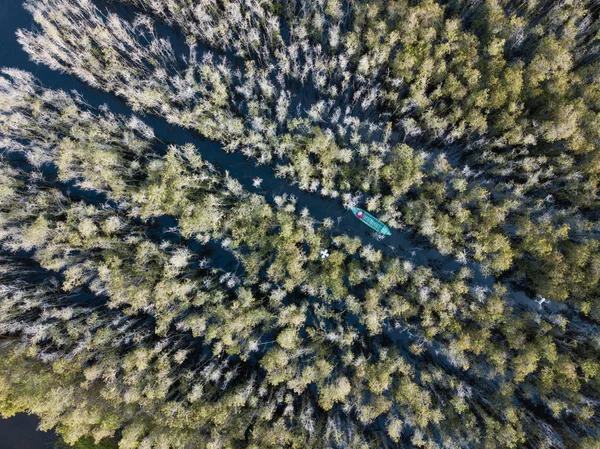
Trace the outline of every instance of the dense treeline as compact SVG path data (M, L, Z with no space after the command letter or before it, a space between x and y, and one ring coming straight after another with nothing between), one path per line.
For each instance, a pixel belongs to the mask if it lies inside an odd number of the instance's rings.
M0 120L6 155L23 154L32 170L4 167L3 241L6 249L32 251L41 267L63 274L52 295L36 288L19 288L15 300L5 300L7 331L27 337L36 350L13 348L8 364L32 370L32 363L47 363L89 380L112 402L93 401L102 413L87 420L71 420L83 405L66 402L60 417L34 404L39 398L28 391L18 370L7 381L12 388L5 398L17 410L24 408L38 413L47 427L59 423L69 442L89 433L99 439L125 427L124 441L169 442L174 447L197 444L199 428L220 439L242 439L250 425L260 446L300 445L326 431L329 443L356 445L379 426L377 418L385 415L387 439L398 440L403 433L415 444L435 441L437 432L447 441L487 441L486 445L516 444L525 430L519 419L540 420L526 409L506 418L516 395L529 395L534 402L547 404L557 416L568 407L576 410L582 426L590 416L586 394L578 390L597 376L593 338L582 333L596 328L572 324L565 315L547 316L545 332L538 314L524 311L520 304L509 306L502 286L493 291L470 284L469 269L445 280L434 277L432 271L385 255L346 236L329 237L306 213L298 217L291 202L281 199L275 208L205 163L192 147L171 147L161 156L152 131L139 120L112 115L109 110L91 111L80 99L44 88L27 73L9 70L3 80L3 108ZM167 214L177 219L180 233L206 241L218 239L235 251L246 271L244 278L208 269L185 248L146 238L147 220ZM105 347L83 342L78 332L93 332L84 313L74 313L68 298L83 287L108 300L94 312L94 321L123 323L127 338L98 324L102 343L119 350L110 358ZM58 179L104 195L117 204L93 205L75 201L48 184L39 168L47 164L57 165ZM156 412L159 403L167 401L183 413L198 413L176 438L172 434L173 419ZM468 418L474 424L479 418L504 431L500 440L456 425ZM547 351L569 344L568 333L576 334L582 348L562 358ZM45 295L61 297L61 302L43 313L31 314ZM524 381L533 372L543 373L552 390ZM58 315L80 330L65 336L56 320ZM572 369L559 394L553 379ZM483 409L472 397L484 397L493 405ZM242 382L248 370L255 372L251 386ZM516 339L527 329L532 340ZM328 258L318 256L325 247L332 251ZM552 438L553 432L539 434L539 439ZM445 402L455 404L452 410L441 407ZM360 427L351 418L358 412ZM56 378L62 382L74 382L73 378ZM16 266L10 272L26 272ZM76 315L85 320L77 326ZM316 385L316 395L307 387Z
M598 104L599 80L594 73L597 23L589 19L594 13L585 1L562 7L525 6L521 9L491 1L477 7L458 3L445 6L430 2L414 5L403 2L362 4L284 2L273 10L259 3L207 3L197 7L141 0L127 0L184 31L190 48L186 61L176 55L168 39L157 35L152 20L142 15L130 22L113 13L104 16L91 2L80 4L64 0L27 3L43 31L20 31L20 42L35 60L72 73L89 83L123 96L135 109L151 111L173 123L196 130L264 163L274 163L277 172L308 190L331 196L344 195L347 205L356 203L356 192L364 192L367 209L378 212L392 227L408 224L444 254L452 254L460 261L479 261L488 272L504 274L539 295L571 303L597 318L598 312L588 297L598 295L599 269L594 209L597 205ZM421 146L451 145L452 152L430 151L431 164L425 164L425 153L398 142L399 136ZM568 279L573 270L582 273L577 280Z
M318 223L288 195L269 199L245 191L235 179L205 162L193 145L165 146L141 120L91 108L82 98L46 88L24 71L6 70L0 79L2 295L0 305L0 411L5 414L26 410L40 415L44 428L56 427L69 443L85 437L117 437L121 448L269 447L590 448L599 443L598 284L600 277L597 231L598 124L597 13L592 3L431 2L189 2L122 0L117 13L102 10L85 0L30 0L26 3L40 29L19 32L19 41L32 58L126 99L136 111L150 112L222 143L227 151L241 151L307 190L342 199L348 207L361 201L394 227L410 226L443 254L449 254L466 266L449 273L380 252L357 238L331 233L332 220ZM234 273L212 265L191 242L219 244L240 262ZM150 16L184 33L189 50L178 56ZM472 260L497 278L493 284L475 279ZM165 234L159 223L166 216L177 224ZM538 304L525 298L515 287L541 298Z

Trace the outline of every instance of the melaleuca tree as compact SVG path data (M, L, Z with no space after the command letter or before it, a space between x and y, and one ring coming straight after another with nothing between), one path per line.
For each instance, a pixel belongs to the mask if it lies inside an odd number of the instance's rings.
M69 100L20 79L2 85L9 101L3 127L11 139L4 147L25 153L33 166L57 160L63 177L117 199L132 219L171 215L183 236L202 240L219 239L224 247L234 249L248 276L226 306L202 298L196 309L176 324L176 329L210 341L215 362L175 377L182 387L172 397L163 370L170 363L140 343L123 365L126 370L149 372L126 377L133 387L127 391L143 417L123 425L123 446L219 447L243 442L251 447L524 447L584 447L597 437L596 302L598 280L594 230L597 137L594 68L583 55L592 48L591 11L585 2L574 2L563 9L545 3L520 5L491 1L476 5L463 2L320 3L284 2L276 5L200 2L192 7L159 1L131 0L135 5L184 30L191 52L183 66L146 16L129 21L96 9L92 2L51 1L27 3L43 31L20 33L21 42L33 58L125 97L137 109L151 111L181 126L193 128L274 168L306 190L343 198L347 205L357 204L356 190L364 193L367 206L395 226L409 224L444 254L452 254L460 263L479 262L484 273L501 274L512 283L568 304L561 309L530 309L502 286L480 285L467 267L452 276L394 258L344 236L330 236L305 213L296 214L294 198L278 197L274 206L260 196L247 194L232 177L212 170L189 145L158 156L148 154L152 133L136 120L84 117ZM179 291L161 290L155 310L135 295L169 277L169 264L184 265L189 256L171 247L123 240L114 243L119 252L129 255L109 268L101 285L86 277L106 248L91 245L98 208L76 204L59 211L53 205L64 197L52 189L29 206L9 210L7 246L43 254L46 239L55 223L65 223L67 243L52 235L64 249L94 250L65 260L80 263L64 280L88 280L96 293L135 299L130 313L157 312L159 338L168 338L170 325L181 316ZM200 374L227 392L230 355L239 355L243 363L234 366L257 375L241 391L205 395L205 384L192 384ZM24 203L39 193L22 187L7 191L7 198ZM136 274L134 287L121 281L121 272ZM120 390L102 393L120 406ZM66 122L48 113L55 108L66 110ZM144 383L161 392L149 402ZM219 58L197 48L203 45L222 53ZM443 154L431 145L457 145ZM97 162L110 176L92 173ZM50 128L68 137L47 137ZM112 369L96 380L117 377ZM22 172L3 175L18 182ZM56 269L51 253L44 266ZM68 426L73 414L56 421ZM325 248L332 250L327 259L318 255ZM144 247L132 258L130 247Z
M508 231L518 219L514 209L523 208L522 187L512 185L500 194L489 190L485 180L461 165L481 165L481 159L472 157L486 144L485 154L500 154L491 148L511 147L527 156L527 146L539 141L539 130L523 130L506 122L507 113L518 107L524 123L538 124L539 118L529 116L529 109L521 107L526 90L522 83L550 85L574 67L568 60L578 35L566 33L553 38L554 44L523 45L523 21L509 19L512 9L491 3L482 9L482 17L511 31L500 38L477 22L470 28L451 15L454 10L432 3L412 6L398 1L393 6L352 4L349 24L343 21L344 5L297 5L285 2L280 18L262 5L202 3L192 8L175 8L170 3L133 1L135 5L171 24L177 24L187 35L192 57L180 68L166 40L157 37L147 16L128 22L112 13L105 17L93 4L78 5L59 2L55 5L30 2L28 6L47 29L64 30L64 34L20 32L21 42L34 59L70 72L127 98L135 107L150 110L182 126L196 128L209 137L224 142L226 149L239 149L262 162L277 162L277 173L298 182L302 188L334 196L355 188L373 194L368 204L393 226L401 226L398 200L412 187L420 201L416 207L439 211L407 221L443 253L453 255L458 261L475 260L492 274L517 269L517 277L534 275L512 261L529 253ZM425 128L432 140L467 145L453 171L464 176L444 177L435 201L418 189L422 178L436 176L438 168L425 174L419 169L423 156L402 150L405 161L389 176L395 159L390 137L402 133L419 139ZM552 145L572 135L564 117L586 116L581 126L594 130L593 113L589 111L564 116L543 129L566 129L546 139ZM304 105L288 88L294 81L315 90L317 98ZM569 9L564 26L571 31L578 20L585 20L585 3ZM210 52L194 58L199 44L236 56L229 62L224 54L219 62ZM543 172L576 171L569 160L563 159ZM550 10L541 19L558 34L554 25L556 11ZM99 59L90 50L92 41L111 56ZM533 72L543 70L555 63L561 69L550 77ZM521 53L530 48L535 55L527 67L523 67ZM514 171L495 162L497 170L486 163L485 169L491 173ZM560 87L565 105L577 90ZM512 39L523 50L508 52L506 41ZM279 20L285 20L291 34L283 39ZM143 31L151 43L146 45L135 34L135 30ZM593 89L588 76L577 89ZM295 115L291 105L304 106L305 114ZM535 95L536 101L550 102L550 96ZM236 24L224 38L227 21ZM417 59L410 52L425 44ZM388 101L395 105L391 116L386 112ZM430 77L431 66L444 68ZM521 139L509 136L517 131L526 136ZM231 67L244 63L244 72ZM87 54L85 61L72 55ZM592 35L586 27L580 36ZM156 68L153 73L143 59ZM492 111L483 110L491 101ZM553 45L557 52L546 54ZM531 167L529 156L523 160ZM591 177L585 185L595 184Z
M260 366L265 372L262 388L305 393L309 384L317 383L318 393L313 398L316 416L322 410L329 411L339 403L354 403L363 426L371 425L377 417L389 412L392 402L382 394L394 383L395 365L386 368L380 363L364 372L349 365L355 359L349 354L373 351L368 339L386 334L389 310L387 304L378 304L377 298L410 279L396 263L391 265L388 277L367 268L381 261L382 255L369 247L358 249L355 243L339 241L342 252L334 252L324 264L314 255L307 258L298 249L297 223L303 222L293 215L293 204L281 197L278 210L266 215L284 230L266 244L253 233L232 235L232 242L255 249L254 254L273 248L282 253L268 265L267 274L271 282L283 286L269 295L270 308L278 311L274 346L260 351L261 339L248 335L250 319L265 332L264 320L269 312L258 310L242 322L240 313L255 302L251 291L239 290L240 300L233 303L235 314L220 306L214 288L210 292L213 299L182 297L168 280L180 274L190 256L179 250L171 250L165 245L157 246L134 237L135 233L125 216L115 218L114 212L77 204L65 209L57 205L68 201L57 190L50 195L41 195L30 182L18 184L24 173L13 175L14 193L6 198L36 196L40 202L35 210L7 209L5 219L10 236L22 233L26 240L6 238L12 249L33 249L43 267L64 271L63 288L72 289L87 283L95 293L109 296L109 306L122 308L127 314L147 313L156 318L155 336L167 338L173 320L177 330L190 332L194 338L208 338L215 353L239 354L246 358L254 351L261 355ZM202 169L201 161L189 150L183 154L170 152L159 169L149 171L148 195L139 186L131 200L142 205L141 198L151 198L152 211L158 207L159 213L173 213L185 220L185 215L177 212L200 200L197 182ZM343 315L304 303L287 305L285 291L300 287L308 293L333 301L341 301L347 293L344 284L331 284L341 273L347 257L358 252L363 278L355 286L359 292L363 282L382 286L366 290L364 306L359 302L350 305L368 331L366 335L344 323ZM428 272L418 269L403 295L408 298L411 291L422 301L428 299L437 283ZM367 401L349 394L350 379L380 397ZM424 412L402 395L396 395L396 403L408 414ZM330 431L332 440L349 441L339 435L341 422L350 425L349 417L340 415ZM148 353L137 345L133 359L136 367L149 365ZM392 303L399 313L395 323L416 305ZM345 363L334 370L338 345L343 350ZM421 344L438 333L432 321ZM195 287L186 282L181 293L206 287L201 278L202 287ZM430 419L422 416L415 426L426 428ZM110 214L110 227L103 226L102 214ZM23 227L18 231L10 224L16 221L15 213ZM164 399L169 387L161 386L162 392L156 400ZM273 444L280 444L281 439L268 432ZM232 414L226 405L219 405L221 413ZM156 379L147 376L146 381L159 388ZM200 229L197 222L190 220L190 229ZM307 313L316 325L305 325ZM302 235L311 228L308 216ZM406 370L406 363L401 357L397 362ZM226 423L220 418L212 423L222 426ZM182 313L192 308L191 313L181 320ZM211 308L210 315L203 311L203 305ZM439 431L452 432L442 424ZM364 369L372 362L360 361ZM379 369L385 369L388 374L377 374ZM135 390L127 394L138 397ZM418 383L410 387L419 390ZM305 274L315 277L309 281ZM260 429L260 422L252 424ZM288 403L293 408L296 400ZM409 264L404 270L412 271Z
M333 196L356 188L378 193L380 172L390 148L391 130L384 120L372 122L358 116L375 107L376 89L367 90L368 79L360 75L352 78L343 55L327 55L314 46L305 28L310 19L304 18L292 28L292 46L286 45L281 38L277 19L261 5L250 12L247 4L230 9L217 6L208 14L218 18L216 23L205 17L202 24L190 30L191 56L184 67L180 67L167 41L156 36L149 18L141 17L130 23L113 14L105 17L90 3L84 6L72 4L41 5L31 1L27 7L39 18L51 10L60 11L61 17L53 17L54 25L44 19L44 24L59 30L72 30L62 36L55 34L47 43L47 35L20 31L20 41L35 60L69 71L98 86L123 96L137 109L149 110L166 118L169 122L196 129L208 137L222 141L228 150L239 150L263 163L278 162L278 174L299 182L301 188ZM260 23L269 37L265 48L260 48L254 35L257 31L243 26L240 18L239 40L218 39L213 27L223 26L225 18L247 13L249 23ZM296 117L290 109L296 101L287 86L292 82L307 83L307 78L313 80L308 88L321 90L320 85L332 86L340 81L342 88L318 94L324 98L304 106L306 113ZM259 62L245 58L243 72L231 66L239 63L204 52L199 58L194 40L209 43L219 40L219 50L246 46L252 50L239 50L241 56L255 56ZM419 180L419 172L403 171L398 174L407 186ZM110 60L96 57L92 51L92 41L111 55ZM70 53L87 54L87 62L70 58ZM152 43L146 46L135 32L144 34ZM122 33L129 35L123 42L117 43ZM87 35L87 39L71 39L76 35ZM179 11L183 15L195 15L190 11ZM154 66L154 71L149 70L144 61ZM344 104L350 98L353 106ZM306 58L306 65L297 63ZM416 154L414 164L419 165Z
M227 347L230 355L240 353L240 344L250 337L247 318L241 328L224 324L226 320L240 321L252 306L247 293L240 291L241 304L237 301L231 303L233 310L227 311L227 292L219 289L216 275L201 276L202 270L193 267L193 257L184 249L172 248L165 242L159 246L143 239L141 229L117 211L75 203L66 207L70 199L53 188L45 187L43 175L14 170L2 170L9 195L4 196L2 216L5 244L11 250L34 250L34 256L45 269L62 272L62 282L48 284L53 291L35 286L30 288L12 288L3 280L6 294L3 298L3 333L18 334L30 342L25 352L18 343L14 354L5 358L15 364L26 364L31 357L51 365L63 383L74 375L84 376L96 392L87 394L85 401L76 403L72 391L63 398L60 408L50 396L43 401L53 407L26 405L26 409L42 415L48 428L58 425L69 442L91 433L97 439L109 436L132 420L130 413L148 413L179 391L191 391L192 385L183 386L182 376L195 383L195 387L209 395L216 382L219 386L212 392L218 394L227 385L235 385L236 372L242 373L222 350ZM78 290L85 287L97 295L106 295L109 301L93 308L76 307ZM192 351L192 337L207 344L205 351ZM83 411L97 401L96 394L102 398L92 414ZM256 325L268 318L263 311L254 317ZM26 404L33 397L23 393L17 404ZM193 372L201 368L209 385ZM214 319L202 312L204 307L211 308ZM109 331L108 322L126 336ZM12 273L28 272L15 264ZM229 407L216 398L215 408ZM207 323L203 327L193 316L198 316ZM70 419L83 412L86 419ZM229 366L232 372L221 373L224 366ZM133 422L137 426L145 420L135 418ZM60 302L55 305L50 301L54 296ZM63 390L54 386L52 395ZM37 310L37 323L32 316ZM96 342L86 342L87 336ZM24 203L16 202L17 195ZM24 405L13 405L17 410Z
M113 441L107 440L102 441L97 445L93 439L88 437L84 437L79 440L74 444L70 445L62 439L57 442L54 449L66 449L70 448L79 449L113 449L118 446Z
M432 397L422 372L429 363L438 364L432 354L444 349L452 366L468 370L478 381L460 376L452 382L463 390L477 391L489 376L484 355L490 349L481 344L495 334L500 337L504 320L502 292L488 298L484 290L470 292L464 281L469 276L467 272L448 286L432 277L430 271L392 260L384 270L366 270L362 280L371 287L362 295L339 308L348 312L336 312L336 303L347 295L331 290L332 311L318 303L287 304L284 291L271 293L269 301L278 312L278 327L273 348L266 348L259 363L265 374L257 401L247 403L252 408L260 406L261 420L246 421L256 432L256 443L265 447L312 441L311 436L322 425L329 441L347 447L362 440L359 428L347 434L347 429L357 426L344 407L358 414L360 426L372 426L378 417L394 412L387 430L391 439L398 439L402 429L401 417L406 420L413 445L436 440L431 425L449 441L480 441L481 436L472 430L470 437L458 435L451 425L457 421L448 410L441 412L441 397L448 393L450 401L455 390L435 386L436 397ZM242 438L228 426L239 426L238 413L232 414L231 404L238 404L239 399L209 405L200 400L204 411L191 429L175 434L168 429L178 421L170 418L166 427L150 424L142 425L137 419L125 426L124 439L158 444L176 437L180 444L191 444L200 423L220 433L227 431L230 438ZM118 366L127 369L143 370L145 376L121 374L132 385L125 390L102 393L118 405L120 400L115 394L123 395L146 410L148 393L157 404L166 399L169 387L159 368L167 363L157 356L158 372L153 368L154 352L137 343ZM498 365L507 385L520 384L538 368L536 349L547 346L550 341L524 345L515 338L531 326L515 315L510 323L521 323L509 340L514 347L515 379L504 363L513 357L501 339L491 360ZM218 338L213 348L236 354L237 350L229 341L229 337L208 320L206 313L198 311L183 319L176 329L190 331L194 337ZM467 406L475 419L485 419L489 428L502 429L502 440L488 438L486 445L507 444L509 433L517 442L521 431L517 420L503 428L503 417L475 406L475 401L472 406L457 404L457 410L464 414ZM390 346L394 328L410 332L412 344L407 349L414 355L407 357ZM491 384L479 400L498 394L497 410L505 410L505 397ZM221 368L211 363L203 372L209 379L222 379L227 362ZM381 259L371 249L359 250L360 260L368 262ZM302 421L302 427L285 430L295 418L295 410L308 417ZM91 226L86 215L82 221L72 217L79 232L82 225L89 239ZM169 342L164 347L171 347L170 335L159 327L151 333ZM436 375L456 376L454 370L442 365ZM351 325L352 321L345 313L356 314L362 321L361 326ZM169 404L183 411L194 407L187 402ZM109 386L119 371L109 365L106 376L110 375ZM146 312L169 317L169 311L151 308ZM418 380L412 367L419 356L420 375ZM318 280L314 280L306 289L321 291ZM87 378L100 380L99 373L84 371ZM214 317L224 318L223 312L210 305ZM309 395L308 385L316 383L317 396ZM252 295L245 292L240 297L245 303L252 302ZM90 426L70 438L94 432ZM249 346L249 351L264 352L253 345L261 344L259 340ZM342 243L338 238L341 246L356 251L351 242ZM185 360L186 349L172 356ZM455 303L461 293L464 301L476 301L469 303ZM39 238L34 247L42 247L45 239ZM462 318L448 312L462 310ZM325 424L320 424L324 411L328 416ZM65 421L65 433L74 432ZM144 385L152 385L151 390L138 390ZM113 273L119 277L125 274L121 269ZM109 297L112 291L109 284L105 289ZM30 408L43 415L46 411L36 408ZM229 318L239 320L239 311ZM328 271L329 264L322 264L322 270ZM354 291L359 292L362 288L359 282ZM597 374L586 367L592 377ZM482 328L472 325L474 319ZM237 301L231 305L238 311ZM128 315L136 312L126 308ZM352 390L348 385L361 386ZM305 323L309 316L312 324Z
M48 429L57 426L68 443L89 435L98 441L122 429L121 447L132 447L139 444L180 444L191 446L192 437L189 431L170 432L170 436L159 431L159 427L168 428L168 417L185 403L189 406L203 395L206 408L212 400L216 407L226 407L220 400L235 391L245 394L235 377L221 372L225 366L235 369L225 358L190 350L190 338L180 331L170 332L162 337L155 336L153 321L143 314L134 316L101 306L86 306L74 297L86 293L76 289L66 293L60 288L60 282L46 278L39 283L32 283L32 277L23 278L22 274L36 271L36 267L30 268L11 258L3 258L3 271L2 332L5 337L1 346L2 356L0 399L4 416L25 410L41 415L43 428ZM196 410L196 426L202 425L200 416ZM197 443L199 436L196 427L193 438ZM28 381L24 383L22 373L28 373ZM252 390L252 379L247 386Z

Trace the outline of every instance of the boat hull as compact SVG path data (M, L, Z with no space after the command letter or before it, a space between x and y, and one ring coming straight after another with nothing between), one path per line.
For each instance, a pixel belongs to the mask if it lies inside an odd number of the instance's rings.
M352 207L351 209L355 217L368 226L377 232L381 234L389 236L391 235L391 231L388 226L383 223L379 220L367 212L360 208Z

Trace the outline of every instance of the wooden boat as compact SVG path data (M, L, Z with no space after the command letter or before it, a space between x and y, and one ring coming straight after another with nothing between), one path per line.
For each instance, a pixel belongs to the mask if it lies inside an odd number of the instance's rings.
M390 236L391 232L388 226L387 226L379 220L367 212L359 208L353 207L351 209L355 217L376 231L384 235Z

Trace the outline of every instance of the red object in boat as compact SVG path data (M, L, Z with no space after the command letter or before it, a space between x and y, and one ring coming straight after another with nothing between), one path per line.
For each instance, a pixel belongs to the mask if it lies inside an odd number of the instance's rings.
M364 213L361 211L360 211L356 213L357 218L361 219L361 221L364 217Z

